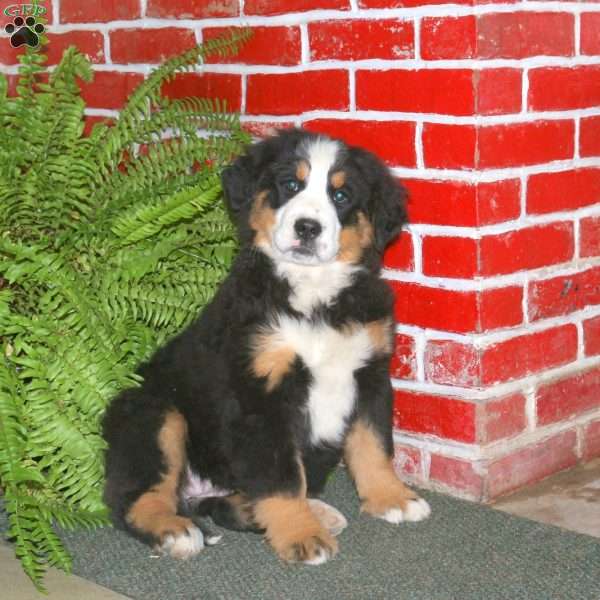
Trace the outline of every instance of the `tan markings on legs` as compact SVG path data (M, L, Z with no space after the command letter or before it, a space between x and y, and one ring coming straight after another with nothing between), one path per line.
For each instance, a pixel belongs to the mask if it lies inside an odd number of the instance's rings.
M393 352L393 323L391 318L385 318L375 321L370 322L365 325L370 339L376 352L385 354Z
M249 221L250 227L256 232L254 242L258 246L266 245L270 244L272 235L272 230L275 223L275 212L268 204L266 198L268 192L264 191L256 195L250 214Z
M359 420L353 426L347 437L345 445L345 459L356 485L358 494L362 501L362 510L375 516L382 516L389 510L397 508L405 510L409 501L419 497L403 484L398 478L393 470L392 459L387 456L377 435L369 426Z
M255 509L255 516L257 524L266 530L267 539L280 558L287 562L310 561L318 560L324 554L330 556L337 552L337 543L312 512L306 499L295 498L282 496L273 496L257 502Z
M358 212L358 221L356 224L342 228L339 237L339 249L337 257L339 261L353 264L358 262L362 256L364 249L372 245L373 241L373 228L363 212Z
M310 166L306 160L300 160L297 165L296 172L296 176L298 180L302 181L306 180L310 172Z
M281 382L286 373L288 373L295 359L296 355L295 351L289 346L284 343L279 334L275 331L266 331L255 336L252 342L252 362L251 367L254 374L258 377L267 377L266 390L271 391L277 387Z
M321 523L312 511L306 497L306 477L302 466L301 471L301 485L297 494L278 494L257 501L254 508L254 516L256 524L266 530L266 537L278 556L286 562L322 562L337 552L337 542Z
M236 493L224 498L225 501L229 503L233 510L240 526L255 526L253 505L245 496L239 493Z
M343 171L336 171L331 175L330 179L331 185L335 188L341 188L345 184L346 178L346 173Z
M192 520L177 516L177 490L180 476L185 464L185 442L187 431L187 426L184 417L178 412L174 410L167 414L158 436L158 443L163 455L166 466L166 470L163 474L161 481L139 497L127 514L127 521L136 529L141 532L152 535L162 542L168 534L176 536L187 532L188 528L193 526Z

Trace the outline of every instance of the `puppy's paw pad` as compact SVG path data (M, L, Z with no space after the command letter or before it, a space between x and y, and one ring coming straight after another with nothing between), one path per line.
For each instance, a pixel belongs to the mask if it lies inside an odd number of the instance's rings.
M408 500L404 509L398 508L394 508L390 509L383 514L381 518L390 523L394 524L398 524L404 521L411 522L417 522L425 519L432 513L429 505L422 497Z
M184 533L172 534L166 535L160 548L163 553L168 554L174 558L185 560L199 553L204 547L204 539L201 530L194 526L190 526Z

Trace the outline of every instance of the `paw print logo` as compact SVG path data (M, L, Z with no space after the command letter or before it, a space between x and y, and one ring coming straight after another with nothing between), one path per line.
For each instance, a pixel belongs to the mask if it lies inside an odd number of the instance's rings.
M5 25L5 32L11 35L10 40L11 45L15 48L25 45L25 44L33 48L37 47L39 43L39 35L45 31L44 25L36 22L35 17L31 16L24 19L18 15L12 23Z

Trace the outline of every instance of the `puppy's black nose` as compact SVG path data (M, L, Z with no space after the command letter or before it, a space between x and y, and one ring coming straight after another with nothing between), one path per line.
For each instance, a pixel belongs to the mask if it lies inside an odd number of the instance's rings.
M294 227L296 233L301 240L306 241L312 240L319 236L322 231L322 228L319 222L313 219L305 218L300 218L295 222Z

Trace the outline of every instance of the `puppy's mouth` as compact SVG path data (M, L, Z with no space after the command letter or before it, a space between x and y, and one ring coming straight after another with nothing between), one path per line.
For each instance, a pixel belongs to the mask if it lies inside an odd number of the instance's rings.
M315 251L309 248L303 247L299 247L297 248L293 248L292 251L293 254L300 256L310 257L315 255Z
M291 245L290 250L292 254L302 257L311 257L316 255L316 249L314 243L304 243L300 240L294 240Z

